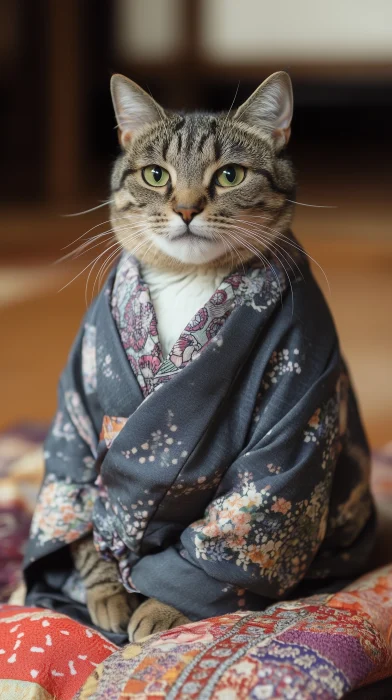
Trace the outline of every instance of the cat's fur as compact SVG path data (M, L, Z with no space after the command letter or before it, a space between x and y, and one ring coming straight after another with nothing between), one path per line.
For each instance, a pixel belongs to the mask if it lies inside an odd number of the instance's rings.
M289 138L293 104L290 77L285 73L275 73L233 114L168 114L139 87L122 76L115 75L112 80L112 96L118 122L122 151L114 166L112 181L111 220L119 245L146 262L158 267L186 270L195 266L223 268L236 266L256 256L262 257L267 250L289 263L285 255L285 235L290 231L295 185L292 165L283 150ZM168 629L188 621L180 612L155 600L140 601L137 595L129 595L118 581L116 566L99 558L90 538L72 546L75 565L85 582L88 608L93 622L105 629L116 631L127 629L131 640L137 640L153 632ZM229 164L242 165L246 171L244 182L234 187L220 187L214 176L218 169ZM143 180L142 169L153 164L163 167L171 174L165 187L152 187ZM191 211L193 218L187 221L183 211Z

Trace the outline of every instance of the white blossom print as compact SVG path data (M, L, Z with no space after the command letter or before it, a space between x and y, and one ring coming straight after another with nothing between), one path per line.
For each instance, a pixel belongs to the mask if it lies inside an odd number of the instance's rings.
M97 372L96 349L96 326L86 323L83 339L82 348L82 370L84 390L87 395L93 394L97 388Z
M272 384L277 384L283 376L289 374L300 375L302 371L299 359L299 349L297 348L292 349L288 348L284 348L281 350L277 350L273 352L266 372L263 381L263 388L266 390L270 388Z

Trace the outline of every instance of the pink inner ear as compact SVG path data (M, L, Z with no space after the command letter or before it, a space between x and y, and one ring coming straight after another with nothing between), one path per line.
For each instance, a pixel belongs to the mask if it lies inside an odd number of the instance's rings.
M279 128L274 130L273 133L273 138L274 138L276 142L278 147L282 147L287 144L290 138L291 132L291 126L290 126L286 128Z
M123 131L119 130L119 139L123 146L124 144L124 147L127 143L131 141L132 135L130 131Z

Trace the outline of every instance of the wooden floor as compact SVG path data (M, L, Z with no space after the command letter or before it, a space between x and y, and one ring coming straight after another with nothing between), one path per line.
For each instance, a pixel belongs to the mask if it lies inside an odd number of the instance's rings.
M390 229L387 212L378 212L376 221L374 213L367 209L359 213L354 221L352 207L345 211L298 210L295 228L308 251L325 270L331 289L331 295L318 266L313 267L332 309L339 331L343 349L352 371L368 433L372 444L376 446L392 439L392 328L390 307L392 299L392 240L387 233ZM34 262L23 260L23 264L14 257L0 268L0 321L2 330L0 348L0 429L24 420L49 421L55 409L57 380L86 307L85 302L86 274L82 275L63 291L57 291L82 269L81 263L53 268L49 260L38 256ZM37 214L36 225L51 227L47 217ZM370 225L375 233L371 240L368 234ZM19 226L25 225L21 216Z

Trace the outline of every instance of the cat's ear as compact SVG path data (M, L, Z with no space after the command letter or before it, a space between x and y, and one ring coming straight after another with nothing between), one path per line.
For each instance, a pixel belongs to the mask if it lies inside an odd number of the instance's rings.
M266 129L271 132L278 150L286 144L290 137L290 128L293 111L293 95L291 79L286 72L282 71L273 74L263 82L243 104L236 111L234 119L265 131Z
M154 99L135 83L124 76L116 74L111 77L111 95L119 129L120 142L124 148L129 141L130 141L135 133L145 126L149 125L165 117L164 111L154 100Z

